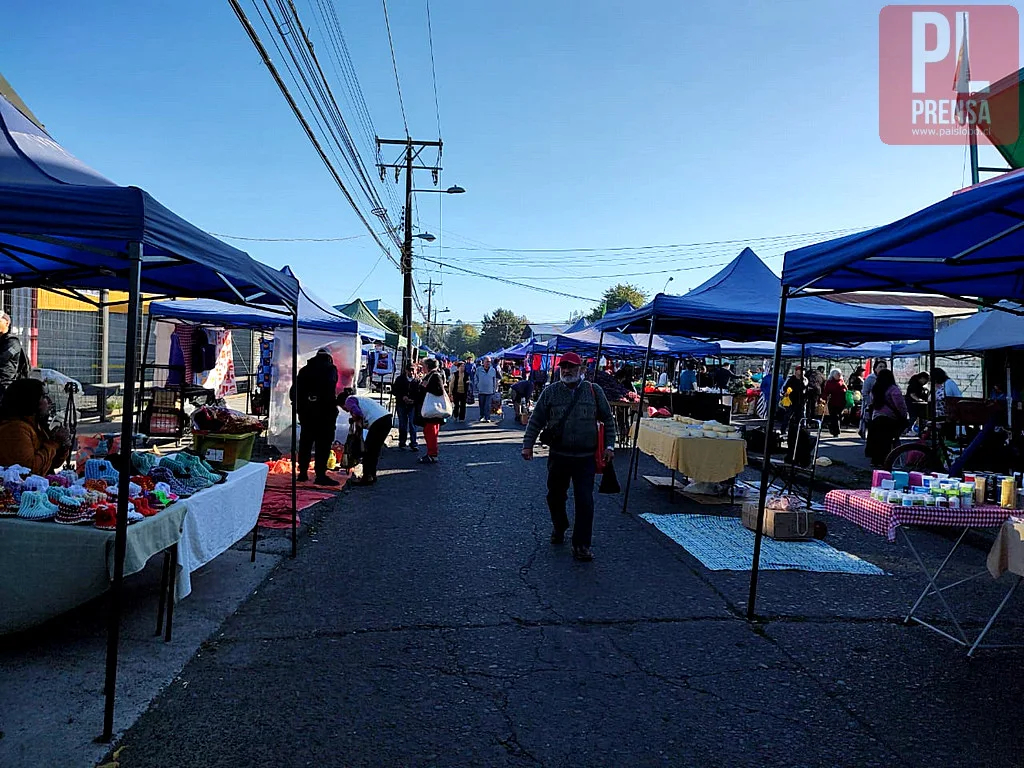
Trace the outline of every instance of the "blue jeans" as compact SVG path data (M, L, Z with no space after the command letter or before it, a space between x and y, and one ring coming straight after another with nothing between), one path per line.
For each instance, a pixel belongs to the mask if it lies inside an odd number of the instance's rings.
M410 447L416 447L417 443L416 428L414 422L415 405L399 403L397 406L397 410L399 434L399 446L402 447L406 446L407 433Z
M491 409L491 403L494 396L493 394L488 394L478 393L479 411L481 420L490 419Z

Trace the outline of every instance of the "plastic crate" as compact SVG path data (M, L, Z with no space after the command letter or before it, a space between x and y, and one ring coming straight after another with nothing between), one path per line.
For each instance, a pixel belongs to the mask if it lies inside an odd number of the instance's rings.
M245 434L221 434L193 430L193 449L195 453L216 468L226 471L232 471L248 463L251 457L254 441L257 433L253 432Z

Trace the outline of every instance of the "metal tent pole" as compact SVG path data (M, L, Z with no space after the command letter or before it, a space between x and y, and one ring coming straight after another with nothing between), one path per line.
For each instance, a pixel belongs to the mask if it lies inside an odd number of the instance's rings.
M747 621L754 620L759 568L759 560L764 529L765 513L771 458L771 446L778 400L776 381L781 365L782 348L785 325L785 318L788 299L788 288L783 286L778 317L775 346L769 391L771 395L768 406L765 441L760 483L758 509L747 610Z
M138 347L142 253L142 243L128 243L129 271L127 323L125 351L123 414L121 426L121 465L119 469L117 510L114 543L114 568L110 596L104 689L105 696L102 741L109 741L113 734L122 591L126 551L131 458L134 428L134 403Z
M929 377L932 385L929 400L929 405L930 419L932 423L931 436L931 446L933 451L937 451L938 441L938 431L936 401L937 387L934 379L935 363L935 338L934 323L931 336L929 339Z
M151 336L153 318L151 314L147 314L147 319L142 359L142 363L140 367L140 379L138 383L138 395L137 397L138 407L135 418L139 420L137 427L141 433L141 421L145 394L145 372L148 361L149 348ZM103 384L109 383L104 379Z
M629 496L632 480L639 462L638 455L638 439L643 407L645 388L646 374L654 336L655 315L651 314L649 340L645 355L641 378L641 385L640 400L638 408L638 416L634 432L632 450L627 475L622 512L627 513Z
M292 333L292 356L291 376L292 386L291 409L291 438L290 442L291 454L291 503L292 509L291 532L291 557L295 558L297 554L297 404L296 399L298 395L297 388L298 353L298 309L297 302L293 312Z

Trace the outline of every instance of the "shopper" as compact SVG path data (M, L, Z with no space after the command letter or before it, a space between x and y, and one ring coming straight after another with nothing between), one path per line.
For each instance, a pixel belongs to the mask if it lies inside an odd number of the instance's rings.
M524 423L523 417L529 413L529 406L533 390L533 383L526 378L524 378L510 388L515 416L518 423Z
M826 381L825 370L823 366L819 366L816 369L807 371L807 381L804 398L806 409L806 419L811 420L817 418L817 413L818 405L822 398L824 385Z
M804 400L806 392L807 383L803 375L803 367L798 365L794 367L793 372L785 382L781 399L782 412L782 418L780 422L780 428L785 431L790 427L795 430L804 413Z
M341 398L342 407L350 416L349 429L368 430L363 444L362 473L360 478L352 481L353 485L363 486L375 483L377 479L377 470L381 451L392 427L393 418L391 413L372 397L356 396L354 389L349 388L343 391Z
M418 451L416 428L414 417L416 400L420 386L420 380L416 377L414 364L409 360L404 366L404 371L394 382L392 393L395 397L399 434L399 449L405 449L408 440L408 450L413 451Z
M524 436L522 455L527 462L533 459L533 446L544 429L554 433L549 439L547 499L553 526L551 544L562 544L569 525L566 509L567 496L570 482L574 488L575 518L572 537L573 557L581 561L593 560L591 549L594 509L593 490L595 475L595 455L597 448L597 420L604 424L603 460L612 462L616 435L615 422L602 388L581 380L581 357L571 352L562 356L560 363L560 381L545 389L535 407Z
M927 418L928 404L930 398L928 384L930 378L928 372L920 372L909 379L905 393L905 401L908 411L911 426Z
M863 376L864 370L862 366L858 366L853 372L848 380L848 390L855 392L863 392L864 382Z
M9 386L16 380L27 378L29 372L28 361L19 338L12 330L10 316L5 312L0 312L0 398Z
M456 422L464 422L466 418L466 408L469 389L469 384L465 369L464 362L458 362L452 375L449 387L449 393L452 399L453 405L453 420Z
M874 362L873 370L866 378L863 385L861 409L861 419L859 433L862 438L865 438L870 427L872 398L872 391L877 380L877 376L882 370L887 370L888 366L887 362L883 359L879 359Z
M688 360L679 376L678 385L679 392L689 392L694 390L697 385L697 374L695 369L695 365L693 361Z
M956 382L950 378L943 368L934 368L932 371L932 378L934 382L935 392L935 411L937 417L945 417L947 413L945 400L949 397L962 398L962 393Z
M844 381L840 369L834 367L830 372L822 391L826 403L827 413L826 421L831 435L837 438L840 434L840 420L843 412L847 406L846 399L847 385Z
M430 464L438 463L438 435L443 419L425 419L422 414L423 403L428 393L437 396L443 396L445 390L440 376L437 372L437 362L431 358L424 360L424 367L426 374L423 379L416 399L414 417L418 425L422 426L424 439L427 449L427 454L419 459L419 463Z
M881 467L907 425L908 411L902 394L891 371L882 368L877 374L872 391L872 414L870 427L868 433L865 453L870 460L872 467Z
M0 465L7 467L17 464L29 468L35 475L46 475L62 464L69 455L72 442L70 432L62 424L51 430L48 426L52 404L46 392L46 386L41 380L24 378L14 381L8 386L0 404Z
M479 401L479 422L490 422L491 407L492 399L499 390L497 370L491 365L490 357L484 357L480 366L476 369L474 389Z
M338 372L328 348L322 348L299 370L296 381L296 409L300 426L300 434L298 452L298 480L308 481L308 468L312 452L314 456L315 484L326 486L337 486L340 482L326 475L328 456L335 438L336 423L338 412L336 391L338 378Z

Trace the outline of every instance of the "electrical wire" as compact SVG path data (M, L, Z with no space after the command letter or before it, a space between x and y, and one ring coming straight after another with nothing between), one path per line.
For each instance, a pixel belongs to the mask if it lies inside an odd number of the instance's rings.
M219 238L240 241L263 242L341 242L364 238L369 236L365 234L343 237L336 237L314 238L309 237L273 238L239 236L220 233L209 232L207 233Z
M431 70L435 108L435 112L437 123L438 136L441 137L441 129L439 109L439 103L436 72L430 8L430 0L425 0L428 38L431 66Z
M405 129L406 136L409 136L409 129L404 104L398 70L394 44L390 24L386 0L382 0L383 10L394 73L403 122Z
M587 301L594 302L598 301L598 299L568 293L542 287L529 285L498 276L478 272L449 264L445 265L435 260L420 256L419 259L429 263L439 264L453 270L478 277L488 279L506 284L539 292Z

